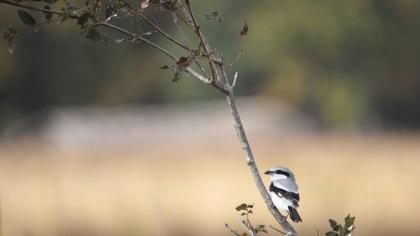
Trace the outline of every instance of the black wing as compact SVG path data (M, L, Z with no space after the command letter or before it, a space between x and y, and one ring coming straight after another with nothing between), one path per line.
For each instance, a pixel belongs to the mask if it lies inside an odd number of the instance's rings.
M269 191L274 193L278 196L282 198L286 198L286 199L291 201L297 208L298 205L298 201L299 203L300 197L298 193L296 193L290 192L278 187L274 186L274 185L272 182L269 187Z

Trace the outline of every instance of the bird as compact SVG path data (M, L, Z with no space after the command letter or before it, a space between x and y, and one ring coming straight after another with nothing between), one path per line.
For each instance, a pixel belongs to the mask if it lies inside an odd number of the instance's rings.
M292 221L297 223L302 222L302 220L297 210L299 206L300 195L299 194L298 187L296 183L294 175L288 168L284 167L274 167L264 173L269 176L270 182L269 189L270 195L274 204L279 210L283 210L289 214Z

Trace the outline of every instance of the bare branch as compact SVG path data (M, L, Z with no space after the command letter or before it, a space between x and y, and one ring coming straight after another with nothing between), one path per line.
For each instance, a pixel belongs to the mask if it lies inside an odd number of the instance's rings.
M230 106L231 112L234 119L234 127L236 128L236 132L246 156L246 162L250 170L258 189L266 204L269 210L276 220L282 227L282 228L288 232L287 235L293 236L297 235L297 233L287 220L286 217L281 214L275 206L263 182L258 170L253 154L242 123L236 104L234 96L232 87L229 87L230 91L229 95L227 96L227 100ZM222 73L222 79L225 84L229 84L227 74L222 60L222 62L220 65Z
M298 235L294 229L288 222L284 216L279 213L278 209L274 205L270 196L266 189L258 170L253 154L242 123L235 101L232 90L231 92L227 97L234 120L234 126L236 129L236 131L243 149L246 155L246 162L251 171L253 177L258 189L266 204L269 210L272 214L276 220L288 233L287 235Z
M185 0L196 33L200 39L203 45L203 47L209 59L209 63L212 70L213 76L220 76L220 81L228 86L229 92L227 98L234 120L234 126L243 149L246 155L246 160L258 189L266 204L269 210L279 224L288 232L287 235L293 236L298 234L295 230L288 222L286 218L278 210L274 205L270 196L266 189L258 170L253 154L242 123L236 104L233 93L233 87L230 86L223 60L223 57L219 58L215 58L209 45L206 39L202 33L198 25L190 4L190 0ZM218 83L216 77L213 82Z

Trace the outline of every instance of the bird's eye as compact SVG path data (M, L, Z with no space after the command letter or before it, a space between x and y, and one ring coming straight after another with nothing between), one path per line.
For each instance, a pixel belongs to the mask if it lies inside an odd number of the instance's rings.
M284 175L288 177L290 177L290 174L288 172L281 170L276 170L276 172L275 170L276 174Z

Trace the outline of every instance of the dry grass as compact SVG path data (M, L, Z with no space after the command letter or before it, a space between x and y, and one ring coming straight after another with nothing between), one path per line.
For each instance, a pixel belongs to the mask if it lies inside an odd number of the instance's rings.
M188 235L229 235L222 223L228 222L234 227L238 227L234 207L242 202L256 203L254 221L259 223L274 224L258 194L244 162L244 157L234 136L223 140L181 140L171 143L151 145L139 148L103 148L99 150L62 150L37 143L27 143L3 144L0 149L0 179L2 226L3 235ZM316 235L314 227L325 233L328 218L340 219L348 213L357 216L357 235L420 235L420 203L420 140L418 136L407 136L375 135L369 136L313 135L288 138L274 138L252 137L254 149L261 171L273 165L285 165L294 170L301 189L301 214L305 222L296 226L303 235Z

